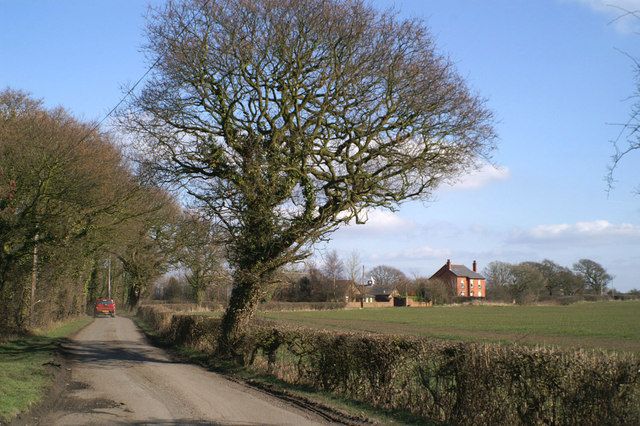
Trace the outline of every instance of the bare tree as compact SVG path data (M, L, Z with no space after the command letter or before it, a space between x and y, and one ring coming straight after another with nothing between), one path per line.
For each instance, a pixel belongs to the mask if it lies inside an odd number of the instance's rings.
M512 267L512 271L514 278L513 282L509 285L510 294L517 303L522 304L533 302L537 300L540 294L544 291L547 281L541 271L535 266L534 262L523 262Z
M229 261L234 273L234 290L222 323L221 350L230 350L235 337L247 324L278 268L308 256L310 245L348 221L365 222L368 207L392 208L405 199L427 199L439 184L469 171L493 148L494 133L491 114L482 100L470 92L447 58L439 54L422 21L400 20L394 14L380 13L360 0L190 0L169 3L149 17L147 54L160 58L145 88L122 115L127 128L146 144L144 169L190 195L196 203L218 217L229 235Z
M611 157L606 178L607 188L610 192L615 184L615 172L622 162L626 158L640 150L640 60L627 52L619 51L632 61L632 65L635 76L635 82L634 93L629 96L628 100L633 100L628 117L623 122L618 124L619 130L612 142L614 151ZM640 10L631 10L620 6L610 5L613 8L617 9L621 12L618 17L611 22L628 18L640 19ZM640 195L640 185L636 191Z
M583 292L585 287L585 283L583 279L577 274L572 271L568 268L564 268L558 272L556 278L559 283L561 291L563 295L568 296L578 294Z
M195 301L199 306L203 301L207 289L216 285L224 285L227 281L227 272L224 266L224 256L220 233L217 227L208 220L194 213L185 212L179 223L177 233L174 241L175 245L174 250L176 259L180 266L186 269L185 278L191 289Z
M497 261L490 262L484 269L483 274L487 280L486 298L492 300L497 300L508 301L512 300L511 287L514 283L515 279L513 272L513 265L505 262Z
M345 266L347 278L353 282L358 283L361 278L362 272L362 263L359 252L354 249L349 255L346 261Z
M572 295L581 290L584 286L584 281L577 275L568 268L560 265L550 260L546 259L539 263L535 263L535 265L540 271L546 279L546 288L548 292L548 296L567 295Z
M331 281L330 285L332 290L331 292L333 301L337 300L336 280L343 278L344 274L344 262L340 258L338 252L334 249L328 253L324 256L323 261L322 271L327 278Z
M330 278L341 279L344 277L345 266L337 251L334 249L327 253L323 258L322 271L326 276Z
M507 286L513 284L514 278L512 271L513 265L505 262L497 261L493 261L484 268L483 273L487 280L487 285L489 289Z
M613 278L613 276L607 273L605 269L598 263L589 259L581 259L573 265L573 269L583 280L587 287L589 287L594 293L602 295Z
M385 287L383 288L393 287L408 283L408 278L403 272L396 268L390 266L384 265L380 265L373 268L368 274L374 281L374 286L379 287Z

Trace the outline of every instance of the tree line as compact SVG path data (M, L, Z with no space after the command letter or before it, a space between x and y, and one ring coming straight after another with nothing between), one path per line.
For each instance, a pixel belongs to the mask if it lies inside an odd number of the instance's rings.
M483 271L487 281L487 298L494 300L513 301L520 303L527 303L562 296L572 296L588 294L592 295L603 296L608 293L610 284L613 278L602 265L590 259L581 259L573 264L571 268L560 265L551 260L546 259L540 262L529 261L513 264L497 261L491 262Z
M364 271L357 252L351 253L343 260L336 251L332 250L322 257L319 262L306 262L303 270L285 271L280 285L273 294L273 300L295 302L344 302L346 296L353 299L353 291L369 291L370 283L375 288L395 289L400 296L407 296L420 301L430 301L436 304L446 304L461 301L449 283L419 275L411 277L397 268L386 265L378 265ZM570 269L551 260L546 259L540 262L528 261L515 264L499 261L490 262L482 272L487 281L486 300L513 303L532 303L545 300L557 299L567 296L611 296L615 294L615 290L609 287L613 277L602 265L590 259L581 259L573 264ZM638 290L631 290L628 295L634 296Z
M183 270L196 294L202 294L203 283L217 277L222 257L219 246L215 245L216 228L198 214L179 207L172 195L145 180L125 158L114 137L107 133L95 131L93 123L82 123L62 108L46 109L42 102L21 91L5 89L0 94L0 332L15 332L92 310L96 297L107 297L109 282L112 296L121 305L135 306L146 293L151 282L169 269Z

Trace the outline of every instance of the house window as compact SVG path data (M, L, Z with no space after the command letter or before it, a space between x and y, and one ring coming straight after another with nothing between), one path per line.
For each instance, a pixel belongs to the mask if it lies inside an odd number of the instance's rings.
M463 291L462 293L461 291L460 296L464 296L465 295Z
M474 296L474 292L472 290L470 293L471 298L472 297Z
M461 289L462 288L464 288L464 284L462 281L460 284Z
M482 288L482 284L480 283L478 283L478 289L480 290Z

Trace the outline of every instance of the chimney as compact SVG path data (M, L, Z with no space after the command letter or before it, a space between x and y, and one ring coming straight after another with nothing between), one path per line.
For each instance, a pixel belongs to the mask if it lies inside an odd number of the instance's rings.
M447 270L451 270L451 263L450 259L447 259L447 263L446 264Z
M474 260L472 266L472 268L473 272L477 272L477 264L476 260Z

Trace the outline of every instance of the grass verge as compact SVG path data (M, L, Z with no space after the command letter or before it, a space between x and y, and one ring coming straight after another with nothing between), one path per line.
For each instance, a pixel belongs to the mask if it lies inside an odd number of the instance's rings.
M33 335L17 338L4 343L0 344L0 404L0 423L8 422L18 414L27 410L43 398L54 377L52 367L56 366L55 355L60 343L63 338L76 332L93 321L92 317L81 317L70 321L59 324L47 330L36 330Z

